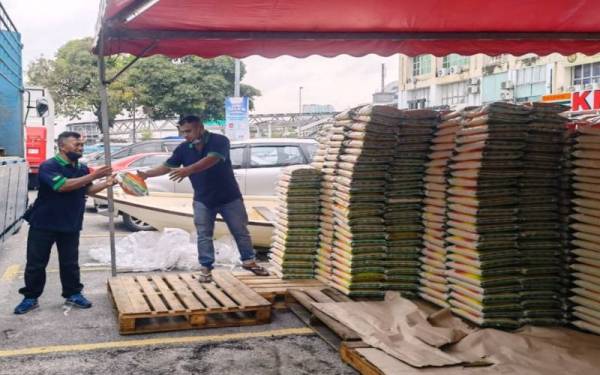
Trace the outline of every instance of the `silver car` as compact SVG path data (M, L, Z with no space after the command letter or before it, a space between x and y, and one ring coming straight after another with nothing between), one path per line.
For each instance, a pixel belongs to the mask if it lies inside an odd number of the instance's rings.
M234 174L243 195L275 195L275 187L283 167L293 165L310 163L318 147L318 142L312 139L277 138L271 139L258 139L231 142L230 156L234 170ZM188 178L179 183L171 181L167 175L151 178L146 181L149 191L156 192L193 193L192 187ZM146 170L167 160L171 153L167 153L159 155L154 154L152 159L155 164L151 166L141 160L138 166L135 161L127 171ZM139 220L128 215L122 214L126 228L133 231L153 229ZM94 204L100 213L106 212L106 201L95 197Z

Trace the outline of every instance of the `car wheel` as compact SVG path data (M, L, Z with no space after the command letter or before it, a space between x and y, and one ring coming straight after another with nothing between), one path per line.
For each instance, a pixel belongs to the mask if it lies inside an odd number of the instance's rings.
M125 227L131 231L146 231L155 230L155 228L154 228L148 224L138 219L127 214L123 214L122 216Z

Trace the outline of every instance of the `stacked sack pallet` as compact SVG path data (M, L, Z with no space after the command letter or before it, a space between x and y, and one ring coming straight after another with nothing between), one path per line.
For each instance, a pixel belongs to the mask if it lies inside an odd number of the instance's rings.
M334 201L335 193L334 184L336 176L337 160L342 148L344 125L351 121L349 111L336 115L334 122L326 131L320 141L320 145L319 152L323 154L321 174L321 184L319 193L320 207L320 226L319 241L315 265L315 278L326 284L330 283L333 272L332 262L334 235L334 209L335 205Z
M319 143L317 150L315 153L311 162L311 166L317 169L322 170L324 166L325 160L327 154L328 142L331 131L332 125L328 123L324 125L319 131L316 138Z
M387 183L385 195L385 229L387 233L387 253L385 267L385 277L386 289L398 291L405 297L413 298L418 295L419 277L419 269L423 230L422 215L424 191L424 176L430 144L436 126L439 121L439 113L431 110L408 110L401 112L401 120L397 131L398 137L394 151L387 177Z
M529 120L529 110L509 103L493 103L464 113L462 125L456 136L456 144L450 165L450 186L448 190L447 255L448 280L451 292L449 302L454 313L482 326L518 328L521 313L520 298L520 259L517 247L518 225L518 190L517 183L522 171L522 158L526 135L526 125Z
M600 128L580 127L574 154L573 187L576 197L573 201L573 208L575 212L572 216L573 222L571 226L574 238L572 242L573 248L572 253L575 258L572 265L574 286L571 300L574 304L573 311L574 320L573 324L579 328L600 334Z
M425 197L423 201L423 213L422 217L424 229L424 234L421 255L421 269L419 273L419 296L424 299L441 307L451 307L448 303L449 289L446 277L446 245L445 238L447 206L446 192L448 188L448 164L453 153L455 136L460 127L461 119L460 112L457 111L443 115L435 130L428 156L429 160L424 178Z
M571 215L573 214L572 203L574 196L572 188L573 181L572 176L573 171L572 156L575 149L575 139L576 132L573 126L568 126L563 133L563 151L561 159L561 170L560 181L559 202L561 249L561 284L563 288L571 289L572 281L572 273L570 269L570 264L572 263L571 242L573 239L570 227L571 221ZM564 323L571 321L571 303L569 290L559 297L565 310Z
M314 265L319 233L319 206L320 171L312 166L297 165L284 168L276 188L276 192L279 202L276 213L276 220L271 251L269 257L275 273L285 279L314 278Z
M521 255L522 274L521 279L521 303L522 311L521 324L545 325L560 325L564 320L565 311L560 297L565 294L566 290L561 283L561 273L562 249L560 227L559 202L560 165L563 148L562 142L566 119L558 114L568 109L561 105L548 103L530 103L524 107L531 109L530 120L526 127L527 133L523 159L523 173L519 181L519 234L518 245Z
M333 274L331 278L333 287L350 296L371 297L383 297L384 268L386 251L386 235L383 223L383 212L385 204L385 178L388 166L393 157L394 150L393 145L396 139L395 131L399 117L399 111L393 107L365 106L351 113L352 121L345 123L343 147L339 156L336 170L334 206L335 223L332 262Z

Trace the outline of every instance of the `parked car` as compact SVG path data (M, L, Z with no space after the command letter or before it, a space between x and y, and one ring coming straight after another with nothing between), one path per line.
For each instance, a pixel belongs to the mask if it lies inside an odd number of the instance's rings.
M231 142L230 156L234 170L235 176L243 195L275 195L275 187L283 167L293 165L310 163L318 147L318 142L312 139L301 139L280 138L276 139L252 139L245 141L237 141ZM194 193L190 181L186 179L179 183L171 181L167 175L146 179L149 192ZM132 231L147 230L153 229L146 224L126 214L122 214L125 226ZM99 212L105 213L107 207L105 200L95 198L94 203ZM144 170L162 163L162 161L153 165L147 165L136 167L132 167L127 171Z
M84 163L88 164L93 163L100 159L104 159L104 144L93 144L95 145L85 146L84 149L83 156L80 160ZM117 152L123 148L132 145L129 143L124 144L111 144L110 148L111 150L111 155Z
M159 165L163 163L168 159L171 154L169 153L141 153L119 159L112 163L112 168L114 172L119 172L128 169L140 169L153 166ZM98 166L96 165L89 166L90 172L93 172Z
M120 150L111 153L111 160L117 160L128 156L143 153L171 152L183 141L180 137L176 139L169 139L145 141L129 145L120 149ZM96 160L88 160L88 165L94 166L95 165L104 165L104 154L99 154Z

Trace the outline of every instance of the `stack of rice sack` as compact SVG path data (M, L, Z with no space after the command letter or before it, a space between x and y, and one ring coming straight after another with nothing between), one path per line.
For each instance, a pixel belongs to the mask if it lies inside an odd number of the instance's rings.
M526 125L529 120L529 109L507 103L494 103L464 113L462 125L455 138L456 144L450 165L450 171L448 195L447 250L448 283L451 291L449 302L454 313L482 326L513 328L518 327L521 313L520 296L520 259L517 247L518 227L518 182L522 169L522 159L526 136Z
M422 220L425 185L424 178L430 145L436 126L439 122L439 113L431 110L409 110L402 112L402 118L398 131L398 139L393 160L388 171L386 193L385 223L388 240L385 274L386 284L386 289L399 291L404 297L413 298L418 295L419 281L419 269L424 226ZM429 258L431 267L439 263L439 259ZM432 295L436 292L431 289Z
M521 253L522 270L521 285L521 299L522 313L521 324L548 325L562 324L564 312L560 296L566 292L561 283L561 263L562 247L560 235L560 220L558 203L560 178L560 165L563 149L562 142L566 119L558 115L567 109L561 105L546 103L532 103L524 106L531 109L530 123L526 125L527 133L523 159L523 173L519 181L519 232L518 247Z
M343 147L338 159L335 181L334 210L335 222L332 261L333 274L331 278L333 286L344 293L351 296L378 297L383 295L384 265L386 246L386 235L383 223L383 212L385 204L385 178L388 166L393 157L399 111L393 107L365 106L352 113L353 120L345 125Z
M314 167L320 170L324 167L325 157L327 153L328 143L329 138L331 132L332 124L327 123L320 129L317 135L317 141L319 142L319 146L313 157L311 164Z
M419 269L423 230L423 224L421 218L425 183L423 179L428 159L429 148L435 127L439 121L439 113L431 110L410 110L401 112L402 117L397 131L398 137L390 167L388 172L385 199L386 204L384 216L387 235L387 254L385 268L386 289L399 291L403 296L411 298L416 297L418 293Z
M571 289L572 281L570 266L572 262L571 247L571 243L573 239L571 232L570 225L572 221L570 216L574 213L572 209L572 201L574 198L572 187L573 182L572 175L573 171L572 156L575 150L575 139L576 132L573 126L568 126L563 133L563 153L561 159L560 190L559 193L560 234L561 240L561 259L560 263L561 269L561 284L563 288ZM559 297L565 310L564 323L570 322L572 318L570 314L571 307L571 303L569 299L570 295L568 290Z
M312 166L297 165L284 168L276 188L279 203L276 214L276 220L272 246L269 256L276 274L283 278L295 279L306 278L314 278L313 270L318 241L319 229L319 205L320 171Z
M573 248L572 253L575 258L572 265L574 286L571 300L574 304L573 313L576 320L572 323L579 328L600 334L600 128L580 127L573 155L573 162L575 166L573 178L573 188L576 197L573 201L573 208L575 212L572 216L573 222L571 226L574 238L572 242Z
M320 149L324 149L324 154L321 172L322 177L319 196L320 202L320 225L319 242L315 265L315 278L329 285L333 273L332 262L334 235L334 201L335 193L334 184L336 176L337 161L342 148L344 126L351 122L350 112L343 112L336 116L334 123L327 131L324 138L320 142Z

